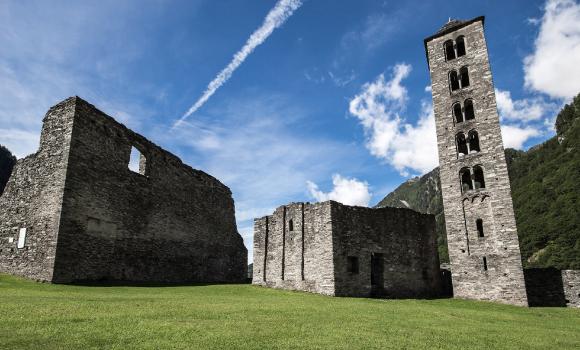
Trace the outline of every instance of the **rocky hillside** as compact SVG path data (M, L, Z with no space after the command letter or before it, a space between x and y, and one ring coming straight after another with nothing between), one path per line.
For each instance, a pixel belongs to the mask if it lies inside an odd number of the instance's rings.
M558 114L556 121L557 136L524 152L506 148L506 155L513 196L514 206L524 265L528 267L548 267L580 269L580 188L578 184L580 176L580 94ZM441 261L448 261L445 230L438 167L431 172L421 177L409 180L384 198L377 206L408 207L418 211L436 215Z
M6 147L0 145L0 196L3 192L9 178L12 172L14 166L16 162L16 158L12 154Z

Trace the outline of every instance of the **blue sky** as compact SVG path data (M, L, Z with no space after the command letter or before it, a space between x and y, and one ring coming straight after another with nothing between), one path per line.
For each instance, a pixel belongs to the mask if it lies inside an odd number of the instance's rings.
M468 19L485 14L486 35L506 145L525 149L554 135L552 126L555 112L580 90L580 5L577 0L523 1L375 1L287 0L281 4L273 0L101 1L1 1L0 11L0 142L21 157L36 151L43 115L50 106L69 96L78 95L192 165L219 178L233 190L239 229L251 250L252 218L270 213L276 207L289 202L333 199L352 204L373 205L407 178L427 172L437 164L428 75L423 39L437 31L450 18ZM264 21L270 11L284 4L295 6L242 61L210 98L182 123L172 127L200 97Z

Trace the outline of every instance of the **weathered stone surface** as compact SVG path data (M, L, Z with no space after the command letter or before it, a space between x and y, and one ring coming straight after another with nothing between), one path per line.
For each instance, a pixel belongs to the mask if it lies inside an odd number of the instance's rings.
M38 152L18 162L0 201L0 271L36 279L61 283L108 280L163 283L228 282L242 281L246 278L247 252L235 224L233 200L229 189L212 176L183 164L179 159L114 120L78 97L66 100L51 108L45 118ZM142 153L139 174L128 169L128 165L132 146ZM24 248L17 249L18 233L21 228L26 228L27 233Z
M527 305L527 299L509 181L498 116L494 89L484 34L483 16L470 21L456 21L425 41L432 85L433 104L436 123L442 192L454 291L455 297L494 301L519 305ZM464 168L473 171L474 166L481 166L484 172L485 188L462 191L459 172ZM462 132L467 136L470 131L478 132L480 150L463 156L459 154L455 136ZM460 102L463 107L467 99L473 100L475 119L458 122L453 117L453 105ZM466 54L454 59L446 59L444 43L451 39L456 42L459 37L465 37ZM452 70L459 72L462 67L468 67L470 85L451 92L449 75ZM476 219L482 219L485 236L480 238L476 225Z
M573 307L580 308L580 270L564 270L561 272L562 276L562 283L564 291L565 299L567 307Z
M525 279L529 306L550 307L580 307L580 271L574 270L560 270L553 268L534 268L524 270Z
M332 201L320 203L294 203L280 207L272 215L255 220L254 241L254 284L272 287L307 291L336 296L379 296L393 298L432 297L440 295L441 288L434 219L433 215L421 214L408 209L390 208L380 208L374 209L348 206ZM351 265L354 258L358 261L358 272L349 271L349 258ZM375 284L371 280L373 260L375 264Z

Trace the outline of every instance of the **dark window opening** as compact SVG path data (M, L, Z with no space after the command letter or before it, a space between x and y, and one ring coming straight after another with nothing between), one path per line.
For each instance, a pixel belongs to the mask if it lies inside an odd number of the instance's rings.
M479 166L475 166L474 169L474 181L475 187L476 189L485 188L485 183L483 169Z
M468 150L467 141L464 134L462 133L456 134L457 151L459 155L466 155L468 154Z
M477 219L476 221L476 225L478 233L478 237L484 237L483 224L483 223L482 219Z
M293 221L291 218L289 221L289 226L288 224L289 228L289 231L293 231L294 230Z
M460 171L461 187L462 192L465 192L473 189L473 187L471 179L471 175L469 169L465 168Z
M456 71L454 70L450 72L449 76L450 82L450 86L452 91L458 90L460 87L458 75Z
M470 83L468 69L467 67L462 67L459 72L460 76L461 84L461 88L469 87Z
M128 165L128 168L132 171L136 173L138 173L142 175L146 175L146 170L147 160L143 153L140 150L133 146L131 149L130 157Z
M460 103L457 103L453 105L453 113L456 123L460 123L463 122L464 118L462 110Z
M488 271L488 268L487 261L486 257L483 257L483 267L484 271Z
M445 50L445 56L447 61L451 60L456 58L455 55L454 45L452 40L448 40L450 41L445 42L444 46Z
M348 256L347 259L347 272L355 274L358 274L359 272L359 261L358 257L350 256Z
M456 43L457 57L460 57L465 55L466 54L465 41L463 36L462 36L458 38L457 37Z
M469 100L465 100L464 105L464 110L465 120L471 120L475 118L474 111L473 103L472 100L468 99Z
M470 153L476 152L480 152L480 148L478 135L477 131L473 130L471 131L470 131L468 135L469 141L469 149Z

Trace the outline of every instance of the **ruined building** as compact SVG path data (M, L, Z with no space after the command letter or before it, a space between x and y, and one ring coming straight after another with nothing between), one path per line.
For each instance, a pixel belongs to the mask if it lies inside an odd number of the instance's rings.
M332 201L318 203L294 203L280 207L271 215L255 220L254 245L253 284L264 286L313 292L335 296L374 296L395 298L432 297L440 294L439 260L437 251L434 216L416 212L409 209L389 208L368 208L348 206Z
M455 297L496 301L518 305L527 305L527 299L516 225L492 78L484 33L484 17L478 17L469 21L451 21L443 26L437 33L424 41L430 70L438 146L442 192L454 291Z
M85 281L128 281L161 283L226 282L243 281L246 276L247 251L236 228L233 200L229 189L212 176L183 164L179 159L114 120L78 97L72 97L50 108L44 119L39 149L36 153L18 161L0 201L0 272L13 274L44 281L63 283ZM130 170L128 166L131 154L138 155L138 169Z

